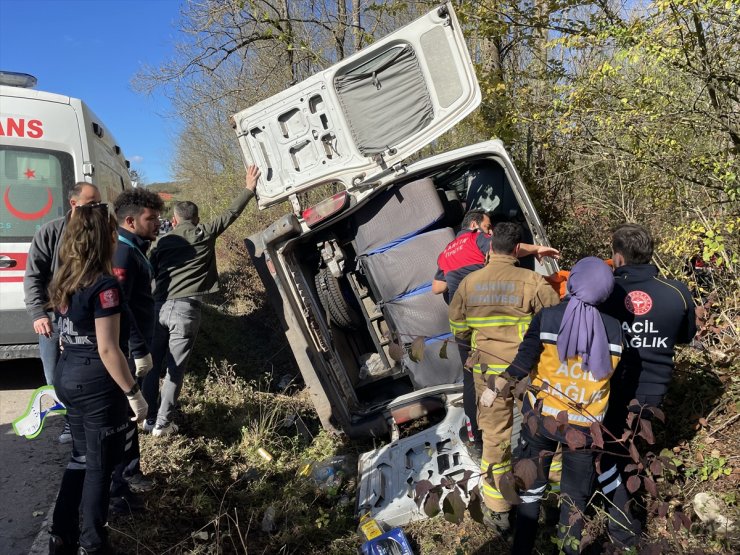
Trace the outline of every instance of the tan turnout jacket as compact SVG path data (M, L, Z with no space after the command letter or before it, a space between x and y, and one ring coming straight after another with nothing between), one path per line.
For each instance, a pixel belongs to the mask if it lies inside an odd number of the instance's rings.
M559 296L540 274L517 266L517 259L509 255L491 254L489 262L484 268L471 273L462 281L449 306L449 317L451 330L457 340L470 343L472 368L474 373L500 373L505 370L514 358L533 315L543 308L560 303Z

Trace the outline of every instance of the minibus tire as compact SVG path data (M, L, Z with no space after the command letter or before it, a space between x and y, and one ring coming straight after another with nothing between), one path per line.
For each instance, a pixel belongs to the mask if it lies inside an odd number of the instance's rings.
M343 292L342 285L339 280L332 275L328 268L321 268L315 277L315 283L320 301L333 323L342 328L355 330L361 326L362 320L357 311L351 306Z

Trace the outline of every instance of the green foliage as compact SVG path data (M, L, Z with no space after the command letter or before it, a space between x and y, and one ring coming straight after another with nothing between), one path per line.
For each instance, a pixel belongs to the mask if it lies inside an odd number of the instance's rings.
M550 539L551 543L555 545L557 549L557 553L561 555L566 553L579 552L580 543L581 543L579 539L571 535L569 535L570 527L565 525L558 525L558 531L562 537L551 537Z
M524 2L464 1L455 4L471 48L484 98L479 111L424 150L429 155L497 136L506 142L565 267L586 255L610 256L609 230L618 223L632 220L649 226L657 240L656 262L666 274L688 281L700 304L699 349L686 349L670 396L669 432L655 432L638 420L623 447L634 462L632 485L674 498L659 504L658 519L669 518L674 530L691 527L679 490L686 481L722 484L731 470L727 456L706 455L701 463L687 456L694 440L696 415L738 409L737 362L740 358L739 211L737 86L740 81L740 54L737 43L740 3L736 0L656 0L645 5L563 1ZM217 244L224 293L220 311L211 310L198 345L198 361L214 352L233 352L237 367L213 365L209 373L197 367L186 385L183 411L190 442L176 437L165 446L144 440L153 472L167 482L166 502L152 501L169 528L154 526L142 543L156 552L179 545L194 552L252 552L349 552L357 549L350 509L338 501L353 493L351 484L321 492L299 476L301 467L347 448L317 428L306 398L270 394L264 372L291 367L290 356L283 357L280 330L266 308L264 292L243 248L243 238L264 228L289 209L279 207L259 213L253 204ZM426 3L392 2L361 3L361 26L353 37L334 6L319 14L307 3L289 3L291 14L278 14L266 1L230 2L189 3L183 14L184 40L177 58L147 77L145 85L161 85L170 93L185 124L177 145L176 173L183 197L199 203L204 221L224 209L244 184L242 156L226 116L280 91L427 9ZM453 525L437 517L408 526L425 552L475 552L481 542L451 541L471 520ZM309 442L280 423L297 411L315 432ZM274 534L260 534L258 524L272 505L278 525ZM696 255L713 266L704 281L686 266ZM458 499L452 498L442 512L456 522L462 518ZM656 455L644 451L643 440L669 446ZM190 533L205 530L213 548L198 543ZM525 481L532 470L522 465L509 478ZM269 463L259 456L259 447L275 456ZM424 356L417 343L411 356Z
M717 457L711 455L704 457L701 465L695 466L687 466L684 471L687 477L696 479L702 482L709 480L716 480L724 476L729 476L732 472L732 467L727 465L727 458L721 456Z

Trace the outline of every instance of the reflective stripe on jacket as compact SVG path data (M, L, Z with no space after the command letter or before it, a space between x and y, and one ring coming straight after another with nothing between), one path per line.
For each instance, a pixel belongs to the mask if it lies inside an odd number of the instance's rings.
M527 370L534 369L530 376L534 387L539 387L548 384L544 391L540 391L535 394L528 392L527 400L529 407L533 407L537 399L542 402L541 411L543 415L555 416L563 410L568 411L569 422L573 425L587 427L594 421L603 421L609 400L610 390L610 379L620 359L622 351L622 330L618 320L604 313L600 314L607 334L611 359L611 368L605 378L598 380L588 371L582 369L582 360L580 356L572 357L565 361L561 361L557 350L557 340L560 327L568 303L566 299L557 306L545 309L535 316L515 359L508 371L510 375L522 378ZM578 403L579 409L575 408L571 403Z
M471 360L474 372L483 373L489 372L497 374L506 369L515 356L533 315L543 308L557 304L559 297L543 277L535 272L517 266L517 259L509 255L492 254L487 266L468 275L461 283L451 302L449 309L450 328L457 340L471 346Z

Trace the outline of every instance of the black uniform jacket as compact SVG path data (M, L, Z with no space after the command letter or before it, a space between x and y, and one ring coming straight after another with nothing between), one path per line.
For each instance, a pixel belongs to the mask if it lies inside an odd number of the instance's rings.
M141 358L150 352L151 344L153 339L155 323L155 304L152 292L152 282L153 276L152 267L146 255L149 245L148 241L127 230L119 227L118 232L120 237L113 261L113 272L118 279L127 302L130 319L130 337L129 342L131 357L136 358Z
M659 407L668 388L674 368L674 352L676 344L689 343L696 333L695 306L688 288L682 283L659 276L657 267L651 264L621 266L615 270L615 289L601 309L615 317L621 322L625 337L625 349L620 363L612 379L612 401L610 408L618 404L626 406L633 398L642 403Z

